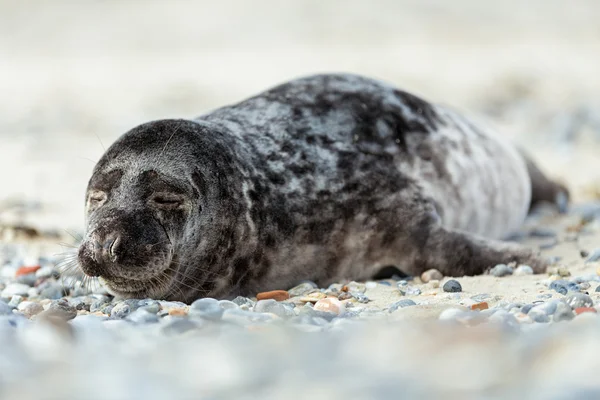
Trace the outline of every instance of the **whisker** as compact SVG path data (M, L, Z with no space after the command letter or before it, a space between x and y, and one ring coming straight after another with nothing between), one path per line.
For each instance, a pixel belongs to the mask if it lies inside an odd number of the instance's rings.
M165 144L165 145L162 150L159 156L163 156L162 155L167 147L169 143L175 134L179 129L182 126L183 122L181 122L174 130L173 132Z

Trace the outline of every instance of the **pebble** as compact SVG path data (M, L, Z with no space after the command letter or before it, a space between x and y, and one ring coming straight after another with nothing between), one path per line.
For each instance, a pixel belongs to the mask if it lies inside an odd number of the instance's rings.
M513 273L513 268L512 268L505 264L499 264L495 266L490 270L490 274L496 277L502 277L510 275L514 274Z
M288 294L292 297L298 296L302 296L318 288L318 287L314 282L310 281L304 281L298 285L293 288L288 290Z
M440 284L440 281L438 280L431 280L430 282L429 280L429 285L433 288L439 288Z
M401 294L407 296L414 296L422 294L420 289L413 286L406 285L408 286L399 286L398 288Z
M17 295L13 295L11 299L8 304L10 307L15 308L23 301L23 296Z
M557 236L557 232L555 230L547 228L538 228L540 227L532 229L528 234L532 237L543 238L547 238L551 237L553 238Z
M593 307L594 303L590 296L582 293L574 293L565 298L565 300L568 305L573 309L584 307Z
M31 286L20 283L10 283L3 289L0 295L0 297L5 298L9 298L15 295L26 296L30 287Z
M282 318L287 318L295 315L295 313L283 304L273 299L266 299L257 301L254 307L254 312L259 313L271 313L276 315Z
M130 305L124 302L119 302L121 303L118 303L111 309L110 314L111 318L120 319L122 319L126 317L130 314L131 310L131 309Z
M52 282L49 280L40 285L39 290L40 288L40 297L55 300L61 299L63 296L63 287L57 282Z
M486 310L490 307L489 306L487 302L479 302L481 303L477 303L470 306L471 310L480 310L478 311Z
M169 321L163 326L162 325L161 331L167 335L180 335L189 331L195 330L200 326L197 321L193 321L189 319L185 318L174 318Z
M423 283L427 283L433 280L441 281L444 277L442 273L439 270L435 269L429 269L421 274L421 279Z
M104 308L106 304L110 302L110 299L106 296L100 296L96 298L95 298L90 305L89 311L92 312L100 311Z
M595 292L600 292L600 285L598 285L595 290Z
M41 279L45 279L55 275L55 269L51 266L43 266L35 272L35 274L36 278Z
M324 311L316 310L309 304L306 304L298 310L299 315L307 315L313 317L317 317L325 319L326 321L330 321L337 317L338 315L332 312L328 312Z
M1 300L0 301L0 316L5 315L11 315L12 313L13 308L8 305L8 304Z
M57 317L63 320L71 320L77 316L77 310L69 304L66 299L60 299L52 302L46 310L38 314L38 317Z
M389 307L388 312L391 313L395 311L399 308L402 308L411 306L415 306L416 304L413 300L409 299L403 299L394 303Z
M148 311L144 308L139 308L126 316L126 319L131 321L137 324L152 323L158 322L159 320L158 316Z
M595 262L600 260L600 248L595 248L597 249L592 250L589 255L587 259L585 260L586 264L588 262Z
M532 267L531 267L527 265L520 265L514 270L513 274L517 276L529 275L533 275L534 272Z
M221 319L224 309L219 306L219 301L213 298L204 298L196 300L192 303L189 310L189 314L192 316L198 316L204 319L209 320L216 321Z
M240 296L237 296L232 302L241 307L243 306L248 307L253 307L255 303L255 302L248 298Z
M21 312L24 315L29 318L40 313L44 311L43 307L40 303L36 302L28 301L23 301L18 305L17 310ZM0 308L1 308L1 300L0 302ZM0 311L0 315L2 314L1 310Z
M15 277L19 277L24 275L28 275L30 274L35 276L35 272L42 268L38 265L34 266L23 266L17 269L15 273Z
M262 300L271 299L278 301L284 301L290 298L290 295L287 291L283 290L275 290L271 291L258 293L256 297L258 301Z
M572 320L575 316L574 312L573 311L570 306L565 303L561 301L557 303L556 311L553 314L553 321L557 322L568 321Z
M162 308L159 302L155 300L151 299L142 299L144 300L139 300L138 305L139 308L142 308L151 313L156 314L162 309Z
M567 277L571 276L571 273L568 268L562 267L549 267L546 272L550 275L557 275L561 277Z
M595 308L591 307L579 307L574 309L575 314L579 315L583 313L597 313L597 311Z
M446 292L452 292L450 293L456 292L460 292L462 291L462 287L458 281L453 279L451 279L444 283L443 287L443 291Z
M366 285L358 282L353 281L343 286L341 290L346 291L353 293L365 293L366 291Z
M345 311L345 305L337 299L333 298L327 298L319 300L314 306L313 309L318 311L329 312L333 313L337 315L343 314Z
M546 323L550 322L550 316L543 310L536 307L534 307L526 315L534 321L540 323Z

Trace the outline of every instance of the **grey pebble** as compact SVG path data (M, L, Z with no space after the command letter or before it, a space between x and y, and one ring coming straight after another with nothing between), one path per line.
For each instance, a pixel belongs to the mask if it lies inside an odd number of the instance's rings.
M553 321L558 322L567 321L572 320L575 316L575 315L570 306L565 303L561 301L557 303L557 306L555 311L553 314Z
M44 311L44 310L43 306L39 303L37 302L25 301L21 303L20 303L18 307L17 308L20 312L29 318L40 313ZM1 309L1 305L0 303L0 307ZM1 312L0 310L0 314L2 314Z
M10 283L3 289L0 295L0 297L5 298L9 298L15 295L26 296L30 287L31 286L20 283Z
M291 297L297 296L301 296L307 294L318 287L314 282L310 281L304 281L298 285L293 288L291 288L288 292Z
M255 305L253 311L259 313L272 313L282 318L286 318L290 317L295 316L294 311L287 307L283 304L273 299L259 300Z
M40 292L40 297L46 299L57 300L63 297L63 287L59 283L48 280L38 287L38 289Z
M518 276L527 275L533 275L534 272L532 267L531 267L527 265L520 265L514 270L513 274Z
M557 236L557 232L555 230L548 228L542 228L538 227L533 229L529 232L529 236L532 237L543 238L547 238L551 237L553 238Z
M443 288L444 292L452 292L450 293L456 292L460 292L462 291L462 287L458 281L453 279L451 279L444 283Z
M598 285L595 290L595 292L600 292L600 285Z
M195 301L191 304L189 311L189 316L197 316L203 319L215 321L220 320L223 314L224 309L219 306L219 301L213 298L203 298Z
M573 309L581 307L591 307L594 305L593 301L590 296L582 293L574 293L565 298L565 300L568 305Z
M495 266L490 270L490 274L497 277L502 277L513 274L513 268L512 268L505 264L499 264Z
M75 318L77 315L77 310L69 304L66 299L60 299L52 302L47 309L39 314L37 315L40 317L56 316L66 321Z
M352 297L356 299L359 303L366 303L370 302L370 299L365 294L358 292L351 292Z
M36 279L37 278L41 278L43 279L48 278L54 275L57 275L57 273L53 267L51 266L44 266L35 272Z
M413 300L409 299L403 299L394 303L389 307L388 312L391 313L395 311L399 308L402 308L411 306L415 306L416 304Z
M594 262L600 260L600 248L597 248L590 252L589 256L588 257L585 261L586 262Z
M239 306L244 306L253 307L255 303L255 302L250 299L246 297L238 296L233 301L233 303L237 304Z
M158 314L162 307L158 301L151 299L142 299L144 300L139 300L138 305L139 308L144 309L149 312L154 314Z
M8 304L1 300L0 301L0 315L11 315L12 313L13 308L8 305Z
M93 297L89 296L83 296L79 297L73 297L69 299L68 300L69 304L77 310L81 310L90 311L91 304L96 300Z
M540 323L545 323L550 322L550 317L543 309L539 309L535 307L531 309L527 315L534 321Z
M232 301L226 300L222 300L218 302L219 307L220 307L225 310L228 309L237 309L239 306L235 303Z
M30 287L34 286L35 283L37 279L36 275L34 273L30 273L30 274L21 275L17 277L16 276L15 282L17 283L24 284Z
M490 294L486 293L481 293L483 294L478 294L471 297L472 300L478 302L480 302L485 301L485 300L490 298L491 296Z
M136 310L130 313L126 318L131 321L137 324L154 323L160 321L156 313L152 313L148 311L143 307Z
M130 314L131 310L130 305L124 302L119 302L111 309L110 314L111 318L120 319L122 319L126 317Z
M170 336L182 334L196 329L201 325L197 321L193 321L187 318L176 317L169 320L161 329L163 333Z
M404 287L399 287L399 290L402 295L409 296L413 296L422 294L420 289L413 286L402 286Z
M23 296L17 295L13 295L11 299L8 304L10 307L15 308L23 301Z
M306 304L302 307L299 307L299 315L307 315L313 317L319 317L323 318L328 321L330 321L338 315L334 313L316 310L312 309L314 308L308 304Z

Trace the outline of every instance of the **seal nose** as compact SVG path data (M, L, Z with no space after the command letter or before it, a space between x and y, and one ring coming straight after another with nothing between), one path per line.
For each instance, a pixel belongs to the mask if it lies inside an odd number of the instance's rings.
M120 243L120 236L114 233L107 235L104 240L94 239L94 248L95 258L98 262L103 261L109 261L113 262L113 263L117 261L117 255L118 247Z

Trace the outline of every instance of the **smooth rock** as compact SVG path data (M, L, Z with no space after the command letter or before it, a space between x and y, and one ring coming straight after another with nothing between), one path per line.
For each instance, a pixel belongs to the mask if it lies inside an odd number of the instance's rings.
M394 303L389 307L388 312L391 313L395 311L399 308L402 308L411 306L415 306L416 304L413 300L409 299L403 299Z
M589 255L587 259L585 261L586 263L591 262L595 262L600 260L600 248L595 248L597 249L592 250Z
M176 317L169 320L163 319L167 321L164 326L162 326L161 330L164 334L169 336L178 335L184 334L184 333L198 329L201 325L199 321L195 321L185 318Z
M11 315L12 313L13 308L8 305L7 303L2 300L0 300L0 316L3 315Z
M160 321L157 315L148 311L143 308L138 308L138 309L130 313L126 318L131 321L137 324L154 323Z
M520 265L514 270L513 274L517 276L529 275L533 275L534 271L533 271L532 267L531 267L527 265Z
M433 280L441 281L444 277L444 276L441 272L436 269L429 269L421 274L421 279L423 283L427 283Z
M258 301L262 300L271 299L278 301L284 301L290 298L290 294L287 291L283 290L275 290L267 292L262 292L257 294L256 297Z
M447 308L441 312L438 318L440 320L454 320L465 313L466 312L461 309L453 308Z
M575 316L574 312L573 311L570 306L565 303L561 301L557 303L557 306L555 311L552 316L553 320L553 321L557 322L568 321L572 320Z
M582 293L573 293L565 298L565 302L573 309L584 307L593 307L594 303L590 296Z
M259 313L271 313L276 315L282 318L286 318L291 317L295 315L295 313L283 304L273 299L263 300L257 301L254 307L254 312Z
M8 304L10 307L15 308L23 301L23 296L17 295L13 295L11 299Z
M24 301L19 304L17 308L22 314L29 318L40 313L44 311L43 307L40 303L36 302L28 301ZM1 309L1 301L0 304L0 314L2 314Z
M291 297L298 296L302 296L307 294L312 291L318 287L314 282L310 281L304 281L298 285L293 288L288 290L288 292Z
M95 298L90 305L89 311L92 312L101 311L110 301L110 299L106 296L96 296Z
M155 300L151 299L142 299L144 300L139 300L138 305L139 308L142 308L149 312L154 314L158 314L158 313L162 308L159 302Z
M496 277L502 277L510 275L514 274L513 273L513 268L512 268L505 264L499 264L495 266L490 270L490 274Z
M402 295L409 296L414 296L422 294L420 289L413 286L402 286L404 287L399 287L399 290Z
M327 312L331 312L337 315L344 313L346 308L345 308L344 304L337 299L333 298L326 298L320 300L314 305L313 309L319 311Z
M219 307L223 309L223 310L228 309L236 309L239 307L235 302L227 300L220 300L218 303Z
M110 314L111 318L120 319L122 319L126 317L130 314L131 310L131 309L130 305L124 302L119 302L114 306L110 312Z
M9 298L16 295L25 296L27 295L28 291L30 288L30 286L25 284L19 283L9 283L2 291L0 295L0 297L5 298Z
M444 292L448 292L452 293L456 292L460 292L462 291L462 287L460 283L456 280L452 279L444 283L443 288Z

